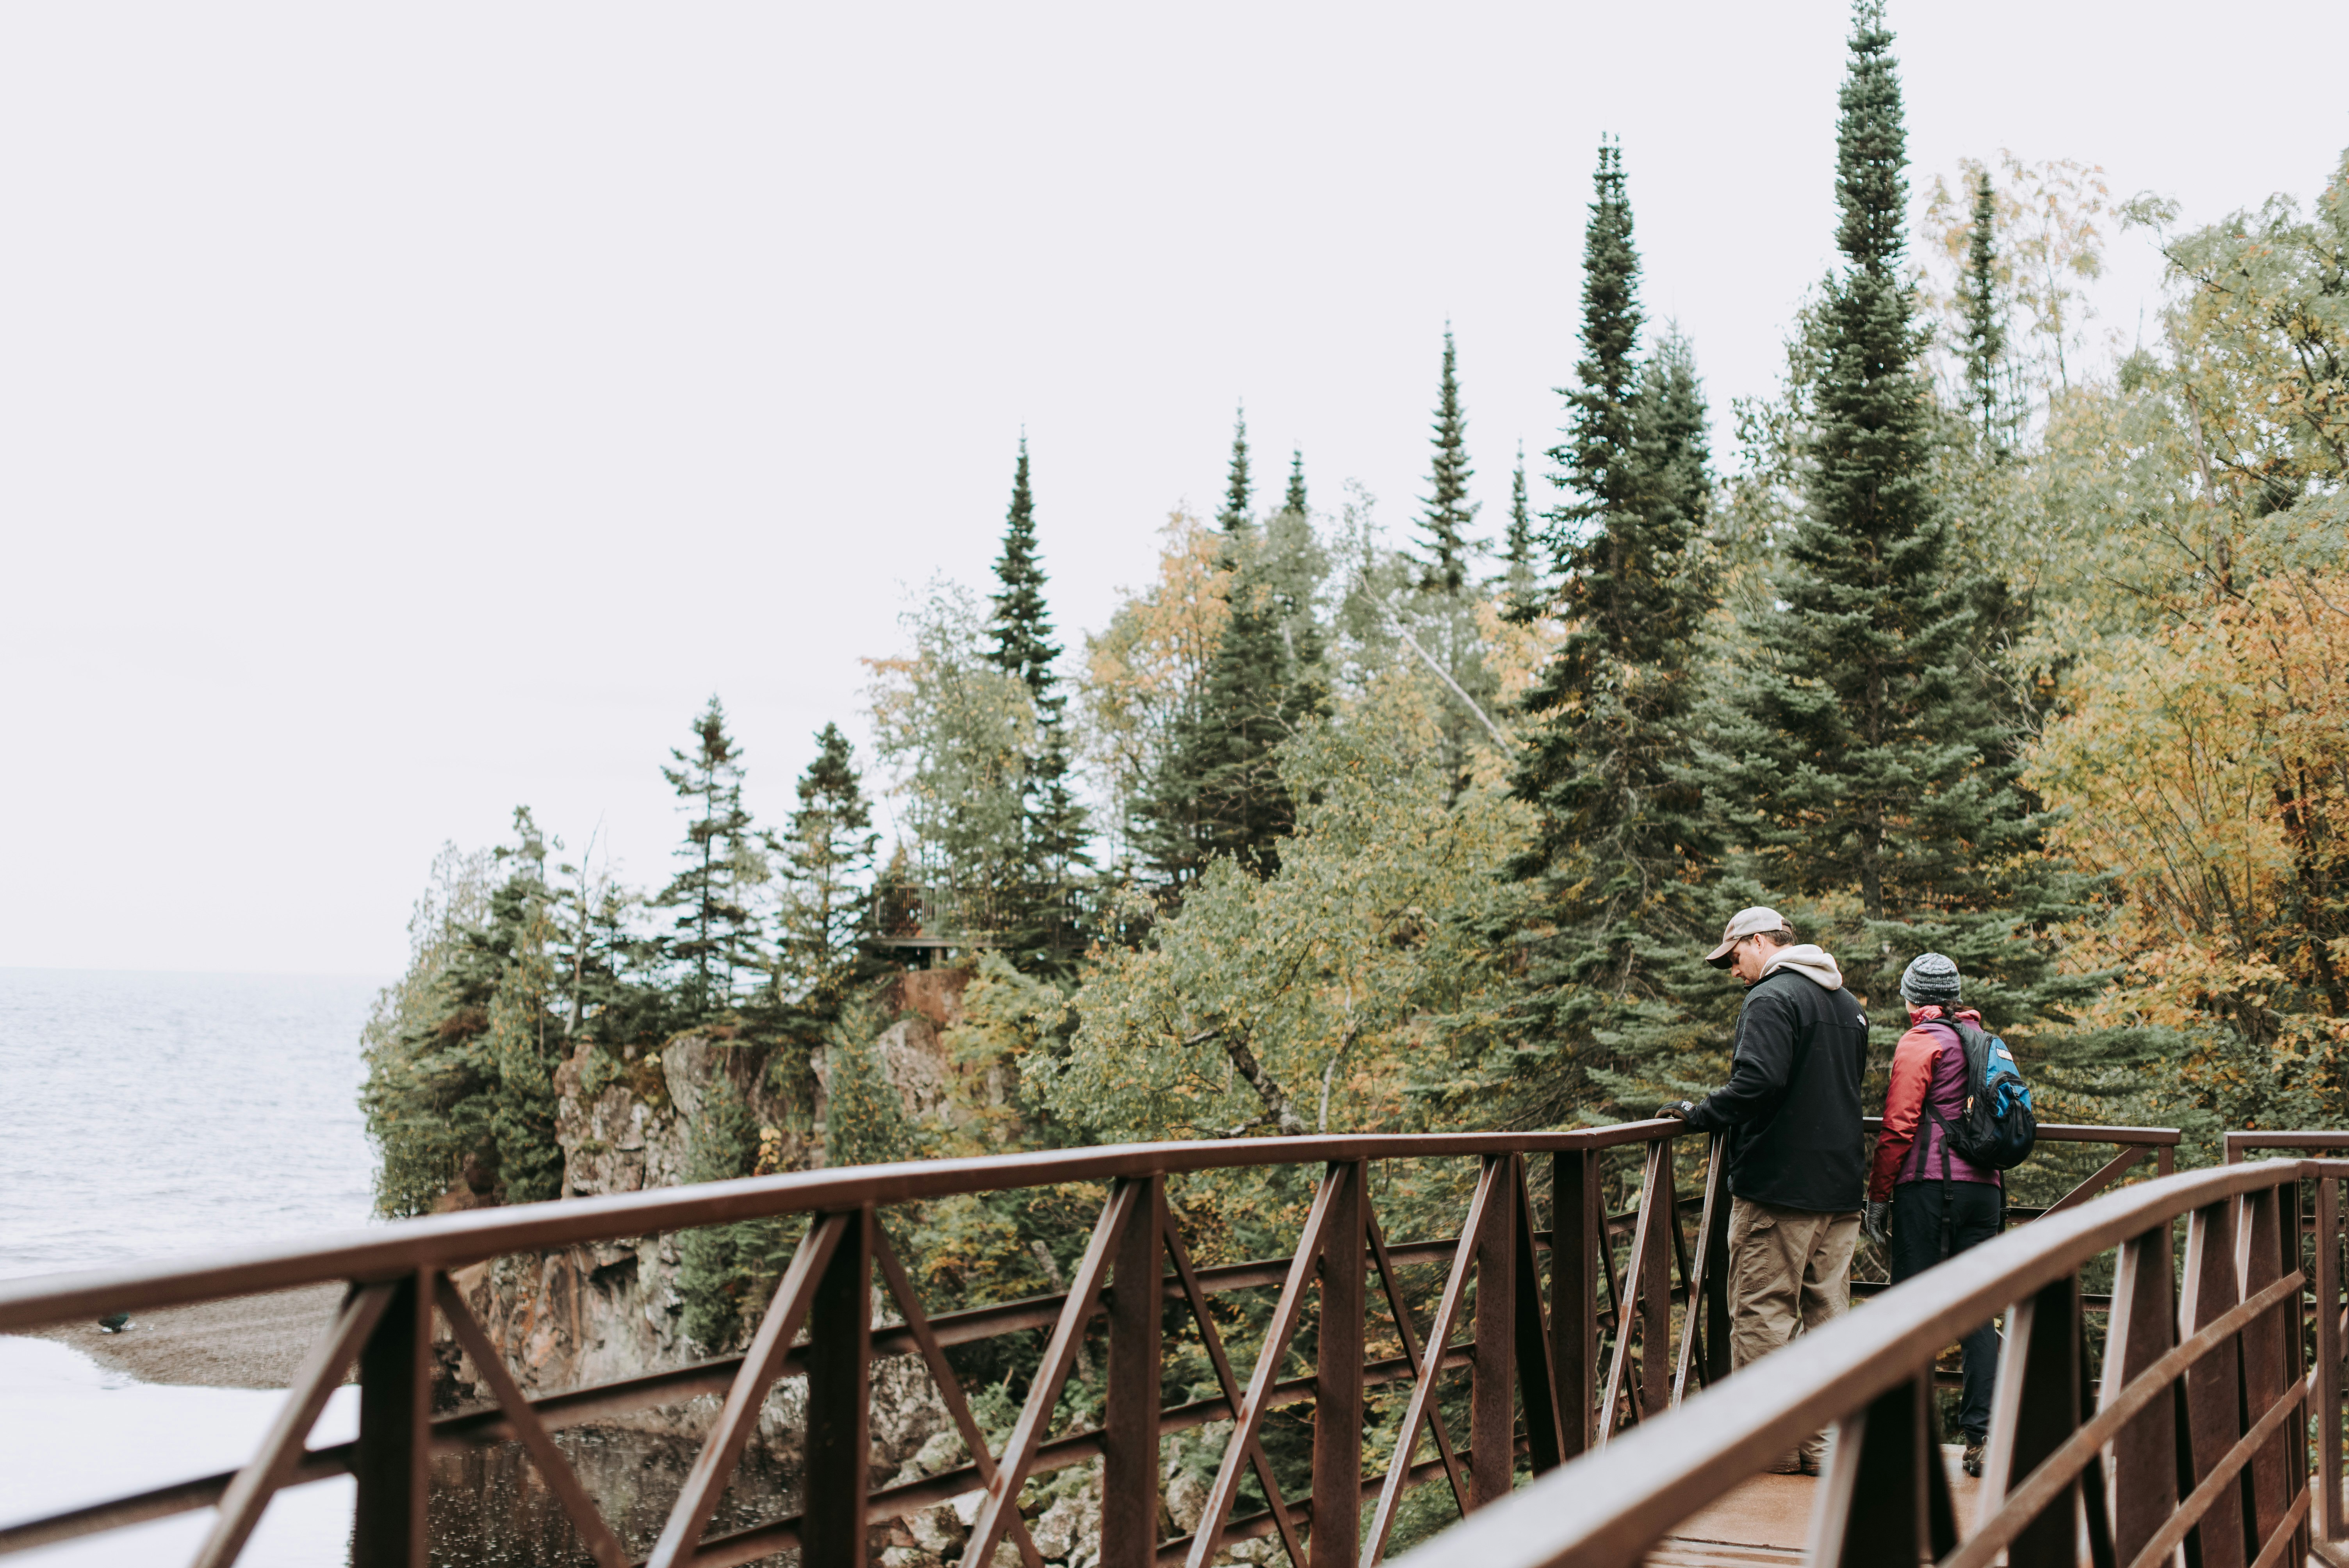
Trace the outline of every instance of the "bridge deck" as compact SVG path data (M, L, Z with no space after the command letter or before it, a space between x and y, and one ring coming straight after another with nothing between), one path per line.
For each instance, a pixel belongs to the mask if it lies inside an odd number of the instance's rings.
M1804 1476L1764 1475L1755 1477L1717 1502L1684 1522L1678 1532L1651 1550L1644 1561L1652 1568L1710 1568L1800 1563L1807 1535L1816 1478ZM1980 1482L1961 1473L1959 1446L1944 1445L1954 1505L1962 1531L1973 1515Z

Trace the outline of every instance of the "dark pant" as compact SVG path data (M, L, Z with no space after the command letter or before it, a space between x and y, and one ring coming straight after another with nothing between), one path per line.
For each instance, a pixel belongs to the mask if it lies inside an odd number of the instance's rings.
M1889 1264L1891 1282L1896 1284L1943 1261L1943 1193L1949 1193L1950 1223L1947 1245L1951 1256L1998 1235L2003 1199L2002 1188L1983 1182L1954 1181L1946 1185L1935 1179L1903 1182L1894 1188ZM2000 1347L1995 1323L1987 1322L1962 1338L1963 1385L1959 1423L1969 1441L1982 1441L1988 1430Z

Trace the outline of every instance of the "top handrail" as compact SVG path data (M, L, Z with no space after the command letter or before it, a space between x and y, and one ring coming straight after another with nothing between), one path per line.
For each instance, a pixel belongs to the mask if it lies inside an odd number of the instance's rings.
M2349 1150L2349 1130L2239 1130L2227 1132L2223 1138L2224 1163L2238 1163L2245 1155L2256 1150Z
M1752 1475L1826 1424L1885 1395L1964 1333L2134 1236L2192 1211L2306 1176L2349 1177L2349 1161L2240 1161L2119 1190L1971 1249L1964 1268L1930 1270L1885 1292L1821 1333L1808 1334L1738 1373L1734 1380L1619 1436L1603 1449L1475 1513L1413 1554L1414 1568L1552 1568L1570 1560L1579 1568L1635 1562L1650 1545L1733 1483Z
M138 1311L330 1283L369 1283L408 1276L421 1269L456 1270L497 1256L747 1220L1071 1182L1258 1166L1414 1158L1588 1151L1675 1139L1692 1130L1677 1119L1658 1118L1601 1127L1548 1131L1335 1135L1150 1142L810 1171L420 1217L381 1227L222 1253L0 1281L0 1335L110 1311ZM2176 1145L2181 1135L2174 1129L2050 1124L2037 1130L2043 1140Z

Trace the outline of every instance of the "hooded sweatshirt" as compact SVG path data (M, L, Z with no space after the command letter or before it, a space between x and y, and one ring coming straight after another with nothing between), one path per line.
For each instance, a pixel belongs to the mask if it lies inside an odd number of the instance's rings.
M1836 960L1815 944L1798 944L1777 950L1746 995L1738 1020L1730 1082L1697 1106L1688 1119L1692 1128L1727 1133L1729 1187L1736 1198L1796 1210L1831 1213L1856 1212L1864 1199L1868 1171L1860 1096L1868 1022L1857 999L1845 988Z

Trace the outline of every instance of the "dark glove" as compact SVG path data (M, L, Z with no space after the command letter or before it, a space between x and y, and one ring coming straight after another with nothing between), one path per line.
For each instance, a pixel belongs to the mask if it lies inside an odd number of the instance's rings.
M1871 1240L1880 1245L1889 1244L1890 1234L1889 1202L1871 1201L1865 1203L1863 1218L1863 1232Z
M1672 1119L1685 1121L1695 1108L1694 1103L1684 1099L1663 1104L1655 1111L1656 1119Z

